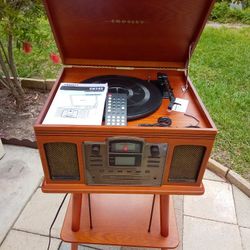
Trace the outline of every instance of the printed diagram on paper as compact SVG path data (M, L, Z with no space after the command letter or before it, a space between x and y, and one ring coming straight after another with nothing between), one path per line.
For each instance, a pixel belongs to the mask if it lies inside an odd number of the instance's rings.
M108 86L107 84L91 84L65 83L61 83L47 114L42 124L62 124L85 125L101 125L102 121L105 102Z

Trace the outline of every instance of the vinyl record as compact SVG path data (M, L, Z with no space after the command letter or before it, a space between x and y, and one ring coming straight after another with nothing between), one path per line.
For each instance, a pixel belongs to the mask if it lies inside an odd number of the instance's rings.
M127 120L133 120L144 117L152 113L161 105L162 99L162 95L159 89L153 84L147 81L137 78L125 76L115 75L106 75L102 76L99 76L84 80L81 82L88 83L108 83L108 93L123 93L127 94Z

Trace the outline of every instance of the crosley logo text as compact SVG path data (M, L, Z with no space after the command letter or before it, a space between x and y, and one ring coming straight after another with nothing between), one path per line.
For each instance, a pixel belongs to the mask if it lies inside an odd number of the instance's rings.
M113 19L108 22L110 22L114 24L137 24L135 25L143 24L146 22L142 20L134 20L118 19Z

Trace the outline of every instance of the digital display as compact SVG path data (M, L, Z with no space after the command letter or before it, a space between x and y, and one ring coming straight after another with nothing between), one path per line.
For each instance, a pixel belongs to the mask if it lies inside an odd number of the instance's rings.
M115 159L115 166L133 166L137 165L135 164L136 162L136 158L134 157L128 157L116 156Z
M125 140L119 140L121 141L116 141L110 142L110 152L118 152L125 153L129 152L136 153L141 153L142 149L142 143L140 142Z
M124 149L130 152L133 151L137 150L136 149L137 144L131 143L116 143L115 146L115 150L118 151L123 151Z

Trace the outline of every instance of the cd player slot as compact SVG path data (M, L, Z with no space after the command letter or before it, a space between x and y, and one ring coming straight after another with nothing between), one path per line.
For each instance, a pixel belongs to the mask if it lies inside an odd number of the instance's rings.
M90 159L90 162L102 162L102 159Z
M125 181L121 180L104 180L102 184L101 185L127 185L125 186L129 185L144 186L145 184L146 183L150 181L151 180L123 180Z
M149 180L149 178L142 177L138 176L134 176L118 175L104 175L103 178L105 179L120 180Z

